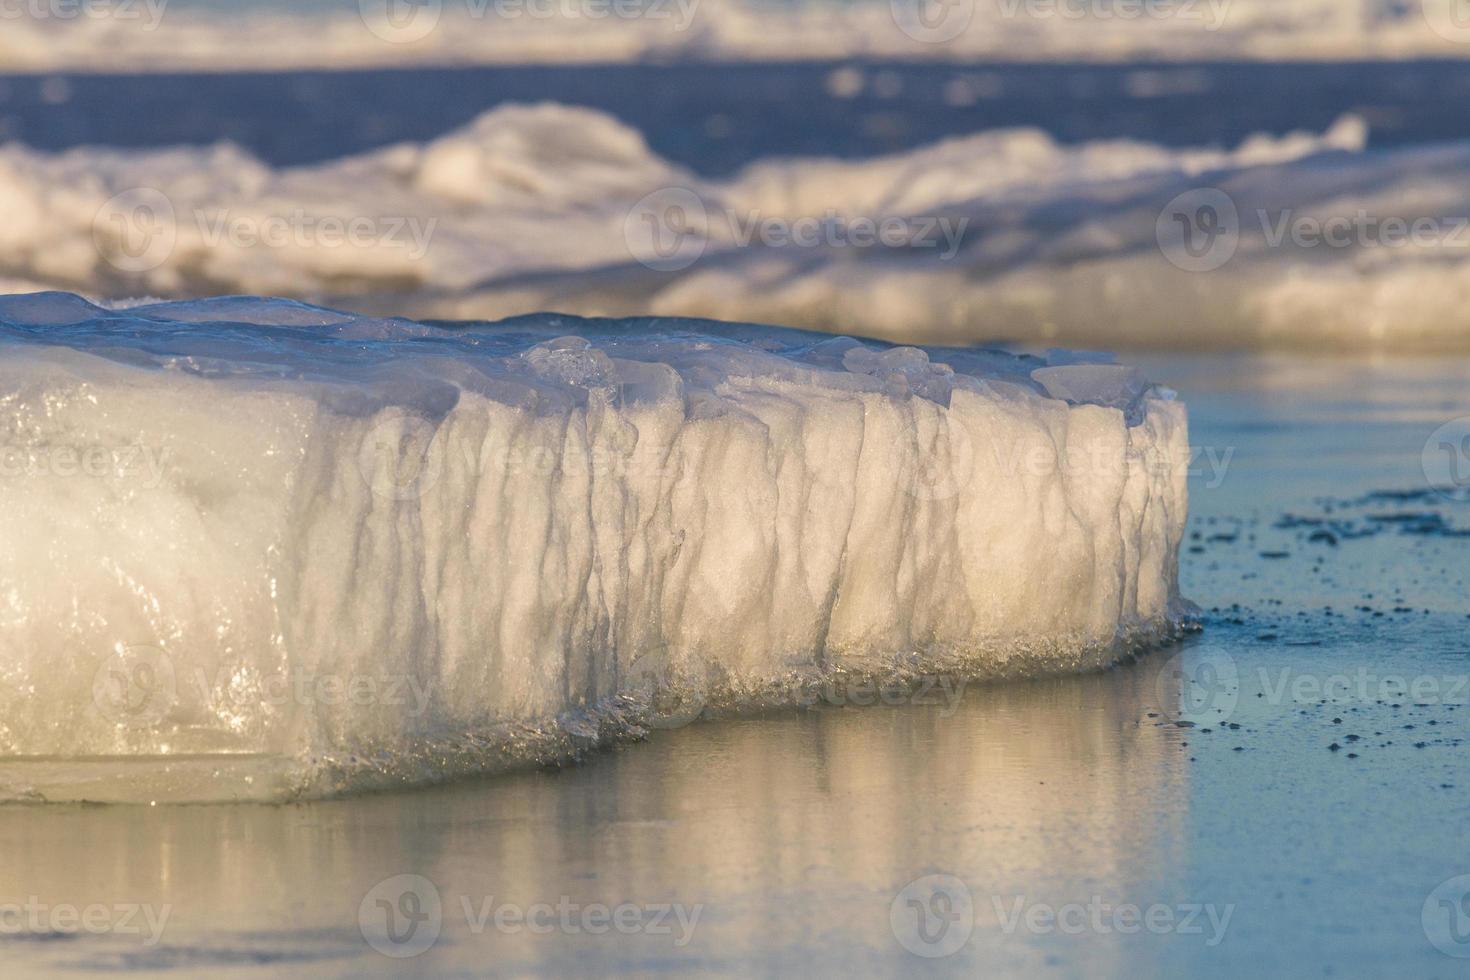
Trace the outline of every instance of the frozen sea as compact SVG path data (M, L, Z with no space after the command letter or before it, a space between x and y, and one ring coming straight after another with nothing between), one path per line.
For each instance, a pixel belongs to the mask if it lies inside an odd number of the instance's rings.
M914 703L853 707L846 692L807 710L693 724L592 756L580 765L415 791L281 806L12 806L0 810L5 890L49 906L130 901L169 915L156 945L140 916L136 936L21 931L5 936L7 963L20 973L259 976L818 975L1458 977L1467 948L1457 927L1470 871L1460 839L1470 808L1462 755L1470 730L1465 602L1470 504L1431 492L1422 465L1428 439L1445 421L1470 414L1470 362L1446 360L1370 364L1242 357L1151 361L1150 370L1192 393L1199 458L1183 589L1204 604L1203 632L1181 645L1100 674L933 692ZM512 917L536 904L567 906L572 927L538 935ZM587 932L580 913L626 906L630 931ZM662 907L681 907L691 928L653 929ZM381 899L400 915L391 941ZM1332 527L1336 545L1311 535Z
M1470 952L1470 861L1462 842L1470 805L1463 753L1470 726L1467 578L1470 574L1470 363L1461 352L1399 358L1390 348L1371 358L1252 352L1127 354L1189 403L1195 459L1180 589L1200 606L1203 630L1179 645L1098 674L932 692L927 702L857 707L850 691L807 710L691 723L592 755L581 764L405 792L271 806L11 806L0 809L0 891L31 908L103 907L137 931L96 934L0 908L0 944L12 975L422 976L787 975L1458 977ZM840 63L727 67L492 68L191 77L19 76L5 79L4 132L46 154L100 143L134 150L233 139L271 169L323 163L401 143L431 141L502 103L546 100L591 107L643 133L652 151L703 179L728 179L747 165L780 156L865 158L998 127L1040 126L1061 145L1126 138L1166 149L1237 146L1251 134L1324 133L1344 114L1365 120L1367 172L1347 176L1377 191L1414 166L1452 188L1470 126L1461 110L1470 72L1457 62L1079 67ZM1212 300L1166 295L1168 317L1199 318ZM81 281L61 268L59 284L105 294L116 282ZM1376 312L1388 324L1424 314L1387 303ZM549 933L522 921L534 906L557 918ZM1439 337L1466 335L1434 310Z

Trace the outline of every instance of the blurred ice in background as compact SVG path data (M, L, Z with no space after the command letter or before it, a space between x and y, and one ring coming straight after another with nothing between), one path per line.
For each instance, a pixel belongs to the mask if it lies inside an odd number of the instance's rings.
M361 67L403 64L587 63L676 58L712 61L833 59L840 58L1054 60L1314 59L1389 58L1454 54L1470 36L1470 24L1451 0L1290 0L718 0L262 0L91 0L16 0L10 5L0 63L11 70L76 69L129 70Z
M1097 346L1435 351L1470 347L1463 321L1470 245L1465 105L1470 77L1462 68L1470 30L1447 0L899 0L851 3L732 0L376 0L233 3L202 0L19 0L1 9L0 152L0 286L12 291L62 287L102 300L260 292L410 316L492 318L550 308L596 316L648 312L761 321L930 342L1002 340Z

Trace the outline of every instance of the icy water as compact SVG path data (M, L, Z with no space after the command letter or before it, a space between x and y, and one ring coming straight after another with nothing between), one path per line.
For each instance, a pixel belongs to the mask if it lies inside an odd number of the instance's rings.
M827 156L854 159L904 151L948 137L1001 127L1038 126L1064 143L1126 138L1172 146L1235 145L1254 133L1321 132L1347 112L1367 121L1376 150L1466 138L1468 134L1463 106L1470 91L1470 68L1462 61L1304 64L1216 63L1156 65L987 64L982 67L857 60L821 63L549 66L211 74L13 76L0 78L0 137L47 151L94 145L132 148L234 141L273 166L320 162L398 142L431 140L500 104L550 101L604 111L645 134L653 151L704 176L727 176L753 161L774 156Z
M1430 478L1470 474L1464 417L1470 414L1470 361L1362 364L1273 358L1150 361L1150 374L1174 383L1190 402L1197 459L1183 590L1203 606L1204 631L1179 647L1103 674L984 688L937 688L907 704L824 707L664 730L573 767L414 792L290 806L142 807L14 807L0 810L0 894L22 906L0 910L6 973L379 976L788 975L1447 977L1464 975L1470 858L1463 845L1470 795L1462 758L1470 730L1469 503L1430 491ZM77 927L89 906L102 931Z

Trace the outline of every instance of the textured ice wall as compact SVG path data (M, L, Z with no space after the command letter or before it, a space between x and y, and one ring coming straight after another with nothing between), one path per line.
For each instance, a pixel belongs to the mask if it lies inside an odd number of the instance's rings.
M527 2L494 4L484 0L398 5L382 0L343 0L293 10L291 0L215 5L212 10L180 0L135 0L113 16L26 16L19 3L9 17L0 63L7 71L61 69L134 71L264 69L429 64L620 62L671 57L717 61L873 58L1110 61L1125 60L1375 58L1462 55L1470 33L1451 0L1053 0L959 0L941 5L909 0L793 0L627 0L619 4Z
M1325 133L1252 138L1233 150L1168 148L1122 140L1063 146L1037 130L1003 130L958 138L898 155L858 161L807 159L759 162L728 182L702 181L652 154L638 133L597 112L549 104L503 107L429 144L406 144L320 166L274 169L227 145L204 150L43 154L12 145L0 149L0 289L57 286L110 297L255 293L446 319L499 318L548 308L592 316L652 313L778 323L927 344L1019 339L1083 347L1294 348L1419 352L1468 348L1463 298L1466 286L1469 150L1460 145L1384 153L1365 152L1365 125L1349 117ZM1201 265L1168 236L1176 218L1199 221L1217 216L1219 250L1220 261ZM777 239L769 231L804 223L850 228L897 223L898 239ZM1340 245L1307 243L1277 230L1355 219L1361 212L1369 224ZM1397 243L1375 233L1383 221L1428 222L1440 235Z
M12 795L136 799L278 797L434 779L552 756L646 725L683 721L704 706L800 701L800 692L832 676L908 677L942 671L986 677L1097 667L1178 624L1177 549L1186 513L1187 427L1183 405L1132 370L1095 357L1020 357L981 350L904 348L769 328L674 320L590 321L543 315L495 324L439 326L363 318L279 300L228 299L104 311L65 293L0 298L0 781ZM109 769L99 755L149 760L153 768Z

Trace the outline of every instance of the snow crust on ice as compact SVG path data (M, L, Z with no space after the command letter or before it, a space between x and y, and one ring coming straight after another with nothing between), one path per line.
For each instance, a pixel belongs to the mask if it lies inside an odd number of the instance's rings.
M102 309L68 293L0 297L0 788L11 797L46 799L279 799L423 782L569 756L582 748L710 712L800 702L805 690L836 677L872 677L902 683L940 672L985 678L1095 668L1172 634L1186 610L1177 592L1177 551L1186 515L1187 418L1175 395L1096 355L1019 356L976 348L917 348L749 325L655 318L605 322L543 313L497 323L432 324L354 315L286 300L244 297Z
M13 289L66 288L105 298L241 293L282 295L356 309L444 319L499 318L548 308L586 315L659 314L777 323L926 344L1008 339L1089 347L1259 348L1291 347L1410 352L1466 349L1463 313L1470 253L1453 243L1453 215L1470 215L1470 149L1460 144L1391 152L1365 152L1366 126L1349 116L1324 133L1253 137L1235 149L1173 149L1124 139L1063 146L1036 129L992 131L870 160L762 160L726 182L702 180L650 152L639 133L596 111L545 104L501 107L445 137L308 167L271 168L235 147L134 152L87 149L52 155L12 145L0 149L0 199L10 220L0 227L0 263ZM1228 262L1204 272L1175 262L1159 233L1170 202L1210 193L1226 194L1238 218L1238 241ZM1376 219L1433 219L1445 231L1439 242L1401 247L1372 242L1310 248L1272 239L1281 220L1353 218L1360 211ZM752 229L802 222L896 222L909 239L875 246L820 240L815 246L774 240ZM668 223L677 214L689 262L651 263L643 223Z

